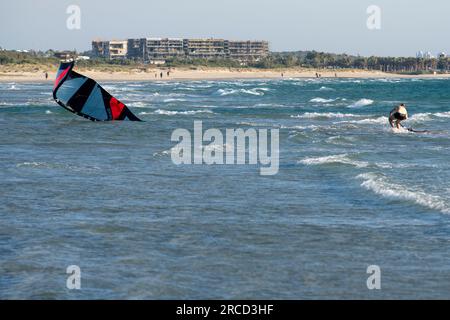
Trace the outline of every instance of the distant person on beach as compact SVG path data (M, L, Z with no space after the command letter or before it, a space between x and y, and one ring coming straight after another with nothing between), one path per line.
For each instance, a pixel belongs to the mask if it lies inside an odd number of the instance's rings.
M171 76L170 75L170 71L167 71L167 77Z
M284 73L281 73L281 77L284 77Z
M155 74L155 78L159 77L158 76L156 72Z
M163 78L163 73L161 72L160 74L160 78Z
M392 128L394 128L401 129L399 128L404 126L400 123L403 121L407 119L408 119L408 113L405 104L402 103L391 111L390 114L389 118L389 122Z
M48 74L49 73L45 72L45 77L46 81L48 78Z

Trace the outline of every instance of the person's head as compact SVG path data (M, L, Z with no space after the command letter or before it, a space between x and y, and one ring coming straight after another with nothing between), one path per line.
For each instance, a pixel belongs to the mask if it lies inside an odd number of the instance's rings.
M401 103L403 104L400 104L400 106L399 113L403 115L402 116L405 118L401 120L409 119L408 118L408 112L407 112L405 104Z

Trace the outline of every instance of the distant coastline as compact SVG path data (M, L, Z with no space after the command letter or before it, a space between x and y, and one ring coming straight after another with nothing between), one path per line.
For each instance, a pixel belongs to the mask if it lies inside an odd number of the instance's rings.
M450 78L450 74L424 74L414 75L389 73L378 71L371 71L359 69L347 69L335 70L304 68L278 68L270 69L203 67L178 67L174 68L160 67L149 67L144 69L121 66L113 66L111 67L76 67L76 70L99 81L170 81L193 80L215 80L238 79L273 79L306 78L315 78L319 76L322 78ZM42 82L46 81L51 82L55 79L56 73L56 66L50 65L0 65L0 82ZM48 80L44 79L46 71L48 75Z
M0 54L0 82L14 81L18 82L35 81L45 81L45 72L48 76L47 81L53 81L61 59L73 58L77 60L75 69L99 81L137 81L166 80L207 80L230 79L251 79L310 78L437 78L450 78L450 57L443 56L438 59L432 58L359 57L309 51L278 53L271 53L266 57L256 61L245 63L228 59L169 59L162 64L145 63L139 60L121 59L114 60L94 57L87 52L80 55L75 52L57 52L50 50L46 52L22 52L2 50Z

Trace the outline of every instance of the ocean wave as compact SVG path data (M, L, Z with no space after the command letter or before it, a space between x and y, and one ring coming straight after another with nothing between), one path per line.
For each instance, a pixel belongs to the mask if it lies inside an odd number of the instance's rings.
M164 103L175 102L183 102L187 101L186 99L176 98L170 98L163 100Z
M44 106L51 107L53 104L52 100L48 99L44 99L46 100L34 100L23 102L10 103L8 102L0 102L0 107L25 107L23 106L39 107Z
M246 94L258 96L263 96L265 91L271 90L268 88L255 88L253 89L219 89L217 90L217 94L224 96L236 94Z
M450 118L450 111L448 112L426 113L421 113L413 114L408 120L408 121L421 122L431 121L433 117L440 118Z
M200 84L192 83L191 86L180 87L177 89L184 90L189 90L194 89L192 90L205 89L210 88L214 85L210 84Z
M288 107L290 106L281 105L283 104L267 103L259 103L253 106L254 107Z
M379 79L371 79L370 82L374 82L391 83L396 83L403 82L405 81L399 78L381 78Z
M316 98L314 98L310 100L310 102L317 103L329 103L334 101L337 99L326 99L318 97Z
M335 91L335 89L324 86L322 86L322 87L317 90L319 91Z
M417 188L409 188L405 186L393 183L389 181L384 177L373 173L365 173L357 176L357 178L363 180L361 184L362 187L384 197L394 199L409 201L427 208L440 211L440 212L448 214L450 213L450 205L447 201L436 195L429 194Z
M336 113L330 113L332 112L327 113L307 112L307 113L296 115L292 115L289 117L293 118L308 119L327 118L344 118L359 117L359 115L352 114Z
M233 146L230 144L224 143L226 144L220 144L210 143L212 144L198 146L197 149L198 150L202 149L203 151L212 152L212 151L217 152L223 152L227 150L232 150ZM174 146L172 148L158 152L153 153L153 157L169 156L173 153L177 154L182 155L183 151L183 148L179 146Z
M171 155L172 149L176 152L178 149L178 153L180 154L182 150L181 148L173 147L173 148L166 150L165 150L158 152L153 153L153 156L156 157Z
M237 125L246 126L253 126L258 127L256 126L260 126L263 124L252 122L247 122L243 121L245 122L240 122L236 123Z
M368 99L363 98L348 106L350 108L355 108L362 107L366 106L371 105L374 103L374 100Z
M395 134L411 134L413 133L408 130L408 129L400 127L400 128L396 129L398 128L390 128L391 132Z
M330 127L328 126L310 125L302 126L303 125L288 126L282 125L278 128L282 129L299 130L310 130L314 131L322 129L330 129Z
M64 170L81 172L84 171L84 172L89 171L96 171L101 170L101 168L94 166L78 166L69 164L59 163L37 162L23 162L17 164L16 167L19 168L49 169Z
M3 106L14 106L15 104L7 102L0 102L0 107Z
M149 104L144 102L139 101L137 102L132 102L127 104L127 106L135 108L147 108L152 107Z
M350 165L359 168L375 167L383 169L404 168L409 167L409 165L399 164L395 164L383 162L370 163L366 161L354 160L347 154L338 154L340 155L335 155L319 157L310 157L300 160L299 163L307 165L312 165L335 164L339 164ZM340 138L339 136L334 138Z
M439 113L433 114L437 117L444 118L450 118L450 111L446 112Z
M432 120L432 118L430 118L434 115L431 113L419 113L412 115L408 120L408 121L417 122L423 122Z
M213 113L211 110L204 109L206 110L195 110L179 111L165 110L159 109L155 111L154 110L153 114L166 115L192 115L202 113L214 114ZM145 113L141 113L139 114L143 114Z
M231 89L218 89L217 91L217 95L218 94L222 96L225 96L237 93L238 91L239 90Z
M46 109L45 114L52 114L53 112L49 110L47 110Z
M315 165L332 164L336 164L336 163L340 164L351 165L360 168L368 167L369 163L368 162L353 160L349 158L348 154L338 154L340 155L335 155L319 157L310 157L300 160L299 163L307 165Z
M128 88L128 85L123 85L121 86L117 84L115 85L103 85L103 88L109 92L127 91L130 91L130 88Z
M186 91L195 91L199 90L199 88L189 87L178 87L180 88L175 88L175 90Z
M388 117L384 116L376 118L368 118L357 120L352 120L336 122L334 124L346 123L357 124L388 124L389 120L388 121Z
M224 152L228 150L232 150L233 148L234 147L230 144L224 143L226 144L219 144L213 143L211 144L202 146L203 150L210 152L212 151L217 152Z

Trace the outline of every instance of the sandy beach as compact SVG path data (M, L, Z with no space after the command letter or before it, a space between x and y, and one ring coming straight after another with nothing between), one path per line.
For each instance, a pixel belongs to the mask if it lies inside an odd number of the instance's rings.
M329 70L297 69L274 69L270 70L252 69L203 68L190 69L176 68L170 69L170 76L167 75L168 68L160 69L148 69L145 71L135 69L128 71L108 71L77 68L75 70L99 81L138 81L197 80L245 79L270 79L293 78L315 78L317 73L324 78L431 78L449 78L450 74L424 75L404 75L388 73L377 71L355 70L341 70L337 71ZM45 81L45 70L41 69L34 71L0 69L0 82L40 82ZM48 71L48 81L52 81L55 79L56 71Z

